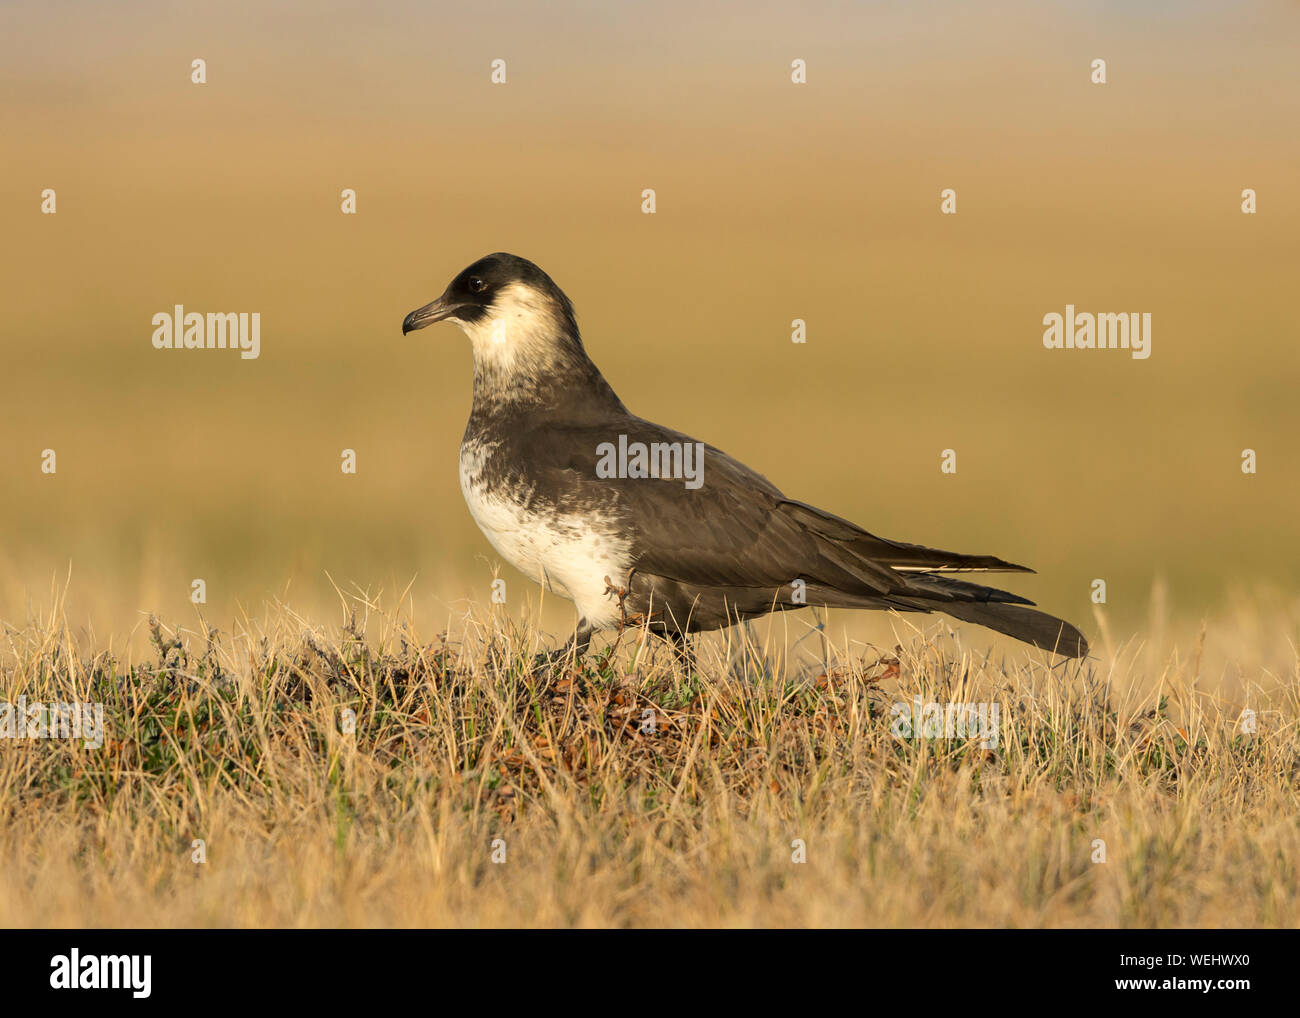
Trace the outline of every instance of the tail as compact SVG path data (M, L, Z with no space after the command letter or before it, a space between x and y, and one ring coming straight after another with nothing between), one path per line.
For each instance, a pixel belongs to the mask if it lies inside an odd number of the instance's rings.
M960 620L977 624L1046 650L1072 658L1082 658L1088 654L1088 644L1078 629L1063 620L1020 604L996 603L951 603L936 607L942 612Z
M1089 651L1088 643L1080 631L1068 622L1036 609L1031 601L1013 593L933 573L906 573L904 583L888 594L866 594L839 590L823 585L808 585L808 601L834 607L890 609L924 613L941 612L961 621L973 623L1010 636L1029 644L1071 658L1085 657Z
M1036 609L1032 601L1007 591L928 572L907 574L907 581L913 595L905 599L909 605L928 611L939 611L959 620L974 623L1064 656L1074 658L1085 657L1088 652L1088 643L1078 629L1063 620Z
M942 612L959 620L974 623L1072 659L1087 656L1088 645L1081 632L1069 623L1033 608L1033 602L1011 592L952 578L953 572L1029 572L1033 570L992 556L960 554L878 538L847 521L806 504L787 500L780 505L787 514L820 539L818 550L827 564L842 571L841 580L809 584L808 592L831 606L881 608L923 612Z

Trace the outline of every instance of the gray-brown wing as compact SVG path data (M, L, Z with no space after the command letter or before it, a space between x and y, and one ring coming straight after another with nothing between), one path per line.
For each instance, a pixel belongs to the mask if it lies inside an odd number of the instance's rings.
M636 569L700 587L781 587L800 577L848 591L880 594L905 585L892 570L841 547L827 530L837 518L828 516L820 527L809 526L811 508L788 500L771 482L720 450L630 415L607 426L559 430L539 429L520 440L519 450L541 490L553 491L567 508L614 513L631 536ZM619 447L620 440L626 449L692 445L692 457L702 452L702 468L697 477L599 477L600 448ZM871 536L855 528L854 533L866 539Z

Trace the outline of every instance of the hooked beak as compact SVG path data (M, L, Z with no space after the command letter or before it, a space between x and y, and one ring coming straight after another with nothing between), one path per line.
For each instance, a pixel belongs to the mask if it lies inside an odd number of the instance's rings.
M432 324L453 317L462 305L449 303L444 295L408 314L403 322L402 331L404 335Z

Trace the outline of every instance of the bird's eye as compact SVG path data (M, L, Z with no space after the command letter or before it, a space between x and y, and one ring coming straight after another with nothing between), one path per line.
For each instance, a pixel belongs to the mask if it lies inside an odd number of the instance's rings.
M487 284L485 280L479 277L471 277L468 281L468 287L471 292L478 294L483 293L487 288Z

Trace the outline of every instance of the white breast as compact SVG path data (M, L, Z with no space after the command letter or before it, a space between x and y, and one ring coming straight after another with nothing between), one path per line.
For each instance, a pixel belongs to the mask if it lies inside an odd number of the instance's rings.
M617 625L621 617L616 596L606 594L606 576L616 586L625 585L631 558L626 540L619 537L613 520L605 528L589 518L546 511L533 511L528 506L530 493L525 487L509 492L490 489L481 479L483 460L492 451L478 443L462 444L460 456L460 480L465 500L473 518L494 548L512 566L552 591L573 600L581 616L599 630Z

